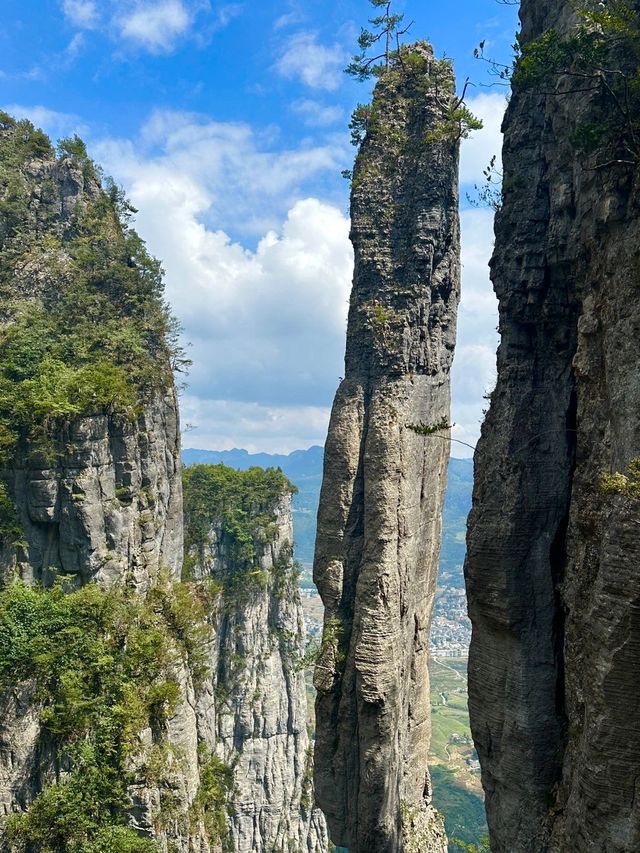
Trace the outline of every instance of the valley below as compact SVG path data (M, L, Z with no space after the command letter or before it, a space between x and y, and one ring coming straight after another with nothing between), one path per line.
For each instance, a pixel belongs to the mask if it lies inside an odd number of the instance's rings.
M464 561L466 520L471 504L473 469L471 460L451 458L449 467L447 491L445 501L439 577L431 631L431 661L430 665L432 728L430 766L436 807L443 814L452 853L460 848L455 841L476 845L487 832L478 758L472 743L467 702L467 668L471 626L468 618L462 566ZM322 477L323 448L316 446L287 455L252 454L240 449L221 451L187 449L182 452L185 465L198 463L223 464L243 470L253 467L279 467L299 490L293 497L293 519L296 557L300 565L300 591L308 638L311 644L318 644L322 634L323 604L313 583L312 568L316 518ZM314 690L310 671L306 678L309 709L309 734L314 734Z

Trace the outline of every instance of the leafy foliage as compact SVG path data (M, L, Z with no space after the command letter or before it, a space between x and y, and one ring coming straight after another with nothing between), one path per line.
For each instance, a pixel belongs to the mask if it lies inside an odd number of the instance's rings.
M619 494L636 499L640 499L640 458L634 458L629 462L627 474L617 472L612 474L606 473L602 474L600 484L603 491L610 494Z
M577 9L581 20L568 35L549 28L537 41L516 45L517 53L512 76L514 82L525 88L554 89L549 94L562 97L576 93L590 93L601 96L606 108L601 120L577 125L572 140L577 149L586 154L598 153L598 168L619 164L634 165L640 158L640 12L624 0L612 0L605 5L598 2L583 2ZM554 81L562 77L568 82L560 89L553 88Z
M411 25L400 28L405 16L391 11L391 0L369 0L370 4L381 13L369 19L373 29L362 28L358 39L359 53L353 56L351 61L345 70L347 74L361 80L365 80L373 76L379 76L385 71L389 69L393 62L400 57L401 47L400 38L407 33ZM371 48L379 48L379 52L369 56Z
M363 142L367 132L369 129L374 118L374 109L372 104L358 104L352 113L349 128L351 132L351 142L354 146L358 146Z
M468 139L472 132L483 128L483 123L481 119L474 115L464 102L463 97L452 102L447 108L445 116L442 122L426 135L426 141L432 143L444 140L456 142L462 139Z
M162 270L129 223L133 210L119 189L107 181L102 189L97 171L78 136L58 143L58 160L47 137L27 121L16 121L3 112L0 116L0 293L2 308L0 335L0 464L7 461L22 442L32 449L54 454L61 424L86 413L113 412L134 418L143 402L152 394L171 386L173 370L186 364L176 340L179 331L164 300ZM64 211L58 174L75 166L81 173L77 206Z
M230 795L233 790L233 769L214 754L208 755L202 754L200 765L200 785L191 809L191 818L203 822L209 838L224 840L227 835L227 818L230 808Z
M484 184L480 186L475 183L474 188L476 194L474 198L467 193L467 199L475 208L488 208L496 212L502 208L502 193L503 173L496 167L497 156L493 155L488 165L483 171Z
M277 530L274 507L281 495L296 493L296 489L279 469L264 469L256 467L241 471L222 465L199 464L186 469L183 474L185 518L185 551L187 555L186 574L190 574L193 560L202 557L213 525L219 523L228 549L229 574L220 580L226 587L245 582L257 584L264 580L258 559L258 548L274 540Z
M447 431L452 429L453 425L449 423L448 417L444 416L439 422L428 424L422 422L415 424L407 424L406 427L411 431L419 435L427 437L434 435L441 431Z
M140 732L150 726L156 742L163 742L166 721L176 708L181 694L173 673L176 663L194 653L186 637L186 613L195 627L205 618L196 590L184 585L170 585L163 580L145 600L120 586L105 591L92 584L68 593L60 583L49 589L13 583L0 592L0 690L27 681L39 707L43 735L53 741L62 765L68 764L71 770L41 792L26 812L13 815L6 821L6 833L13 850L38 850L44 853L105 853L114 849L131 853L152 853L157 847L127 827L129 801L126 788L132 781L130 758L140 749Z
M455 848L466 853L491 853L488 836L483 836L480 840L479 844L471 843L466 843L459 839L451 839L450 842Z
M428 144L446 141L454 143L469 138L473 131L482 129L483 122L472 113L464 101L470 82L466 80L461 97L456 97L452 82L451 61L446 59L437 60L423 54L413 46L402 45L398 42L397 48L388 55L383 66L369 66L378 69L378 76L384 71L386 80L412 79L417 91L431 94L445 115L434 128L425 134L424 141ZM358 104L352 113L349 125L352 145L359 147L369 133L378 133L383 136L390 149L400 147L408 141L406 134L384 122L378 112L376 100L369 104ZM353 174L346 170L342 175L353 179ZM374 71L368 71L363 75L356 75L363 79Z

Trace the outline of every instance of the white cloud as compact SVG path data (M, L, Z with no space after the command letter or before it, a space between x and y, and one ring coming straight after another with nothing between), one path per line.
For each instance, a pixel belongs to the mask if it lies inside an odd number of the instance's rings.
M273 150L278 138L271 133L258 134L247 124L214 122L194 115L168 111L157 111L143 127L138 140L108 140L96 148L99 158L134 193L146 197L179 186L179 193L187 193L194 216L202 216L210 228L224 228L230 232L261 236L271 228L278 228L287 212L296 200L312 192L312 181L328 172L337 173L344 159L346 143L343 139L316 146L304 144L297 148Z
M502 143L501 124L507 104L505 95L498 93L482 93L468 99L467 104L471 111L483 120L484 126L482 130L474 132L471 138L462 143L460 170L460 184L475 184L482 185L483 179L483 171L495 154L497 167L500 170Z
M85 38L83 33L76 33L71 39L64 52L64 60L68 63L72 63L82 51L85 45Z
M332 150L306 148L272 152L248 126L199 121L192 116L158 113L144 127L138 140L105 142L94 148L100 160L125 186L138 212L137 228L166 268L167 296L183 324L194 364L183 409L183 420L196 423L199 429L188 437L191 444L237 446L286 450L324 440L329 405L343 369L344 342L353 253L348 239L349 221L338 208L311 197L299 197L306 177L336 166ZM248 249L228 236L228 229L243 224L253 216L252 230L258 222L267 223L254 250Z
M198 201L181 192L174 182L173 188L159 192L132 193L133 204L148 213L139 216L139 227L153 251L160 255L167 272L167 296L184 324L194 363L189 381L191 393L202 398L260 404L264 406L325 405L333 395L342 366L348 294L352 270L352 253L348 238L348 222L338 209L313 199L300 200L293 207L278 232L267 232L253 252L230 240L224 232L207 230L194 214Z
M96 27L98 22L99 16L97 5L93 0L63 0L63 10L70 23L79 28L86 29L92 29Z
M284 51L275 66L276 70L287 79L299 79L310 88L329 90L336 90L340 85L342 77L342 70L346 64L345 51L337 44L326 46L318 43L316 34L307 32L300 32L291 36L287 43Z
M273 28L276 30L299 24L302 22L303 18L299 11L291 11L293 12L286 13L278 17L274 23Z
M488 263L493 249L493 211L472 209L461 212L462 236L462 295L458 319L458 341L452 374L452 416L456 426L453 432L453 437L474 446L479 436L484 408L488 407L483 395L492 390L496 380L497 318L497 303L489 277ZM452 454L459 457L472 455L471 449L453 442Z
M244 8L242 4L236 3L232 3L217 7L215 16L217 28L224 28L235 18L242 14Z
M187 429L182 445L215 450L232 449L240 445L250 452L271 452L286 453L316 444L324 444L328 426L330 407L297 406L293 407L260 405L256 403L241 403L223 400L204 400L187 394L181 397L180 405L183 428Z
M292 110L301 117L305 125L312 127L323 127L335 124L344 118L344 113L342 108L338 106L323 105L322 103L309 99L303 99L294 102L291 106Z
M192 19L190 12L180 0L163 0L159 2L148 2L139 4L130 12L119 17L116 22L119 30L120 36L153 53L169 52L173 49L178 38L188 30Z
M3 106L3 110L18 119L28 119L37 127L41 128L53 138L75 134L82 135L87 132L87 128L76 115L55 111L41 105L8 104Z

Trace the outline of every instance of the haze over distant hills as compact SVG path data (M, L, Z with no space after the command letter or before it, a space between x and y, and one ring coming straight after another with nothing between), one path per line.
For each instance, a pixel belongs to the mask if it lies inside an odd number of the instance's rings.
M279 467L300 491L293 497L293 517L297 559L307 567L313 562L317 509L322 478L323 448L315 444L305 450L297 450L287 455L261 453L251 454L242 448L223 451L183 449L183 461L187 466L199 463L223 464L243 471L251 467ZM471 505L473 477L473 465L471 459L459 459L451 458L449 466L449 474L443 520L443 537L440 567L450 586L463 587L462 565L464 560L466 519ZM306 578L310 583L309 574L305 571L303 586Z
M185 449L182 454L185 466L199 463L214 464L223 464L243 471L254 466L261 467L279 467L298 489L298 493L293 496L293 516L296 553L296 557L303 565L308 566L313 562L317 511L322 478L323 450L321 446L314 445L305 450L297 450L287 455L262 453L252 454L243 449L235 449L224 451Z

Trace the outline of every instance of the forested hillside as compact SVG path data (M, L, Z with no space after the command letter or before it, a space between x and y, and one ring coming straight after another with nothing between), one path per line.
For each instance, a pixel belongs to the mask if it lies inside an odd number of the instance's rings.
M185 467L197 463L224 464L242 471L254 466L266 468L278 466L299 490L293 497L293 517L297 559L305 566L312 562L315 537L316 519L322 475L323 449L317 445L304 450L297 450L287 455L262 453L252 454L242 449L223 451L201 450L189 448L183 450L182 456ZM473 467L471 459L458 459L452 458L449 463L448 480L443 519L442 548L440 562L441 572L446 574L448 585L462 588L464 584L462 569L465 552L465 535L467 514L470 508L473 482Z

